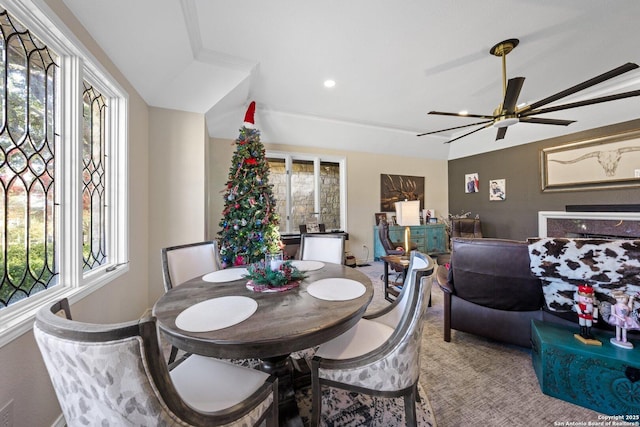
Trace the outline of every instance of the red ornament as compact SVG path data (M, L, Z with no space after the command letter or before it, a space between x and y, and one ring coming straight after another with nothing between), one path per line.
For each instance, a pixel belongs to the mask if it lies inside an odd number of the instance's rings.
M257 165L257 160L255 158L251 157L252 158L245 159L245 164L250 165Z

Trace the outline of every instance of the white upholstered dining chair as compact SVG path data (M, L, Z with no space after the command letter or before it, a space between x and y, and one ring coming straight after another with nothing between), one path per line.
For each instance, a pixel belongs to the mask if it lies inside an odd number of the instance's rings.
M155 318L151 317L130 322L108 325L89 324L71 320L67 299L38 311L34 327L34 334L50 376L66 422L67 426L106 425L121 426L144 425L152 426L167 425L199 426L240 425L256 426L266 420L267 426L278 426L278 401L277 378L263 372L211 358L194 355L180 360L171 371L164 362L158 343ZM64 312L64 317L54 314L60 311Z
M434 268L434 263L428 255L413 251L401 294L391 305L375 314L365 316L352 328L343 334L321 345L311 363L312 385L312 403L311 426L319 425L322 409L322 386L324 385L379 397L404 397L405 419L407 426L416 425L416 402L419 398L417 389L420 370L420 349L423 327L423 318L427 309Z
M218 243L214 240L186 244L168 247L161 249L163 277L165 292L191 279L220 269ZM178 348L172 345L168 363L173 363L178 355Z
M220 269L218 242L213 240L168 247L161 249L164 286L166 291L191 279Z
M301 260L309 260L320 261L338 264L343 264L345 244L345 238L344 234L334 233L336 234L312 234L302 234L301 239L300 256Z

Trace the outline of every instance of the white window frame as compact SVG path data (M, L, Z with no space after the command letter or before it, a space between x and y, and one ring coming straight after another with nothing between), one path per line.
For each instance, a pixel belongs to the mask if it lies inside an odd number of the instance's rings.
M287 182L286 205L287 218L281 218L281 224L284 219L286 226L286 232L281 231L281 234L298 234L291 226L291 213L293 208L291 194L291 175L292 165L295 160L306 161L313 161L314 165L314 212L320 212L320 190L319 186L320 176L320 165L322 161L329 162L338 163L340 172L340 229L346 231L347 217L347 181L346 177L347 165L346 157L313 154L307 153L296 153L266 150L265 153L265 158L276 158L285 160L286 178Z
M58 250L59 284L50 288L0 310L0 348L33 328L35 313L40 309L65 296L73 303L89 295L128 271L129 250L128 163L128 94L42 0L0 0L3 7L39 39L60 56L57 72L58 88L56 103L58 107L57 128L60 136L56 138L56 201L56 213L58 220L56 238ZM83 79L92 84L105 98L108 104L106 153L107 183L107 195L106 226L108 262L83 274L82 268L82 147Z

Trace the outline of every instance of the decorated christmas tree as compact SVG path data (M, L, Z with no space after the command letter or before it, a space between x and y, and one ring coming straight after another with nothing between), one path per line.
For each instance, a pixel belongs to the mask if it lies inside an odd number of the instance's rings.
M276 205L269 179L269 168L265 158L265 151L260 139L260 132L254 126L255 101L250 103L246 113L244 123L239 136L235 141L236 147L228 177L227 187L224 193L225 204L220 225L219 239L221 260L224 268L235 265L250 264L263 259L266 253L277 252L280 247L280 238L278 230L279 218L276 212Z

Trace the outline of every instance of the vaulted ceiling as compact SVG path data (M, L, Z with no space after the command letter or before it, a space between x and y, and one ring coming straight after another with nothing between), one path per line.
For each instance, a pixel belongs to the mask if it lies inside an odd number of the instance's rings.
M443 143L473 127L417 138L417 133L469 124L475 119L426 115L430 110L491 114L502 100L502 60L489 54L490 47L504 39L517 38L521 43L507 57L507 77L527 77L518 101L534 102L628 62L640 63L640 2L636 0L468 0L446 1L424 0L336 0L314 1L284 0L113 0L107 1L63 0L150 106L205 113L210 136L235 139L249 100L257 101L256 124L266 142L446 159L458 158L633 119L640 117L640 97L551 113L541 116L577 121L567 127L520 123L510 126L505 140L495 141L496 129L489 128L447 145ZM640 88L640 71L635 70L555 103L566 103ZM331 90L322 85L329 78L337 83Z

